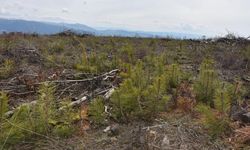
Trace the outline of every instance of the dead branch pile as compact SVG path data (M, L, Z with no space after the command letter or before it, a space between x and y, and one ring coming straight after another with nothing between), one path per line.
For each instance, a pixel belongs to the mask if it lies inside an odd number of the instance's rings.
M33 95L37 93L39 86L43 84L44 82L48 82L54 85L56 89L55 95L57 100L64 98L72 98L71 107L77 106L86 101L88 101L100 95L107 99L111 96L114 91L115 87L117 87L120 82L120 78L118 77L119 69L115 69L108 72L99 75L95 75L92 77L84 78L80 78L79 74L75 75L76 74L61 74L62 78L58 80L49 80L41 82L34 82L35 80L29 84L20 84L20 78L14 78L6 82L0 82L0 89L5 91L11 95L18 95L18 96L22 95L33 94ZM14 109L4 114L8 117L14 114ZM21 104L21 105L35 105L37 101L31 101L33 102ZM67 79L70 75L71 79ZM65 108L59 108L60 110ZM77 79L73 77L78 77ZM35 76L37 75L32 75Z
M99 87L102 89L106 87L110 87L116 85L117 74L120 70L116 69L109 72L94 76L96 75L93 74L93 77L85 78L81 78L81 74L69 74L69 73L66 75L62 74L60 80L51 80L54 76L58 76L57 74L53 74L52 76L47 78L47 80L43 80L41 83L41 75L39 74L25 74L21 76L15 77L9 80L4 82L0 82L0 89L6 92L10 95L18 95L16 96L31 94L35 93L41 84L45 82L49 82L54 84L57 88L58 93L59 92L61 91L61 94L79 90L76 88L80 88L83 87L89 90ZM67 79L70 75L72 79Z

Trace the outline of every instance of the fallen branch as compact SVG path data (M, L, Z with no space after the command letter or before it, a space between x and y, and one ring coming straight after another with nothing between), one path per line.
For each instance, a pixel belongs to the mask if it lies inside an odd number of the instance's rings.
M112 88L107 92L106 93L104 96L104 99L109 99L114 92L115 92L115 88Z
M29 103L25 103L16 108L16 109L6 112L4 116L7 118L9 118L14 114L15 110L19 109L24 106L32 106L36 105L37 101L33 101Z
M142 130L148 130L154 128L161 128L168 125L168 123L166 121L165 123L157 125L145 127L142 128Z
M19 96L31 94L36 92L34 91L29 91L21 93L9 92L9 94Z
M119 72L119 69L115 69L111 71L95 77L86 79L76 80L61 80L49 81L47 82L54 83L65 83L80 82L87 82L103 78L102 80L106 80L111 77L114 77L115 74ZM39 84L41 84L40 82Z
M66 109L68 107L74 107L79 105L84 102L88 100L88 98L89 97L85 96L80 99L76 101L72 102L67 106L62 106L64 107L59 108L59 111Z
M78 106L84 102L89 101L87 100L91 100L87 97L89 96L84 96L82 97L77 100L72 102L67 106L60 107L58 110L61 111L67 108L68 107L74 107ZM6 112L4 116L7 118L10 118L14 113L16 109L19 109L24 106L31 106L31 107L37 104L37 101L33 101L29 103L25 103L21 105L15 109L11 111ZM115 91L114 88L109 89L104 95L104 98L107 99L111 98L110 97L113 93Z

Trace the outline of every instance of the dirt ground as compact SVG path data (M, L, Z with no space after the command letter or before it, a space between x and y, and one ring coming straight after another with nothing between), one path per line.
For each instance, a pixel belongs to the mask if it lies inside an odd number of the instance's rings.
M175 114L169 113L164 113L159 116L152 123L140 122L135 122L127 124L115 124L116 128L116 132L104 132L106 126L91 129L83 133L79 133L79 136L76 135L68 139L53 139L35 140L30 143L25 143L15 146L14 149L39 149L78 150L98 150L96 149L111 150L156 150L160 149L164 150L228 150L233 148L227 143L228 139L216 140L212 140L208 135L205 130L201 127L197 121L191 114L187 115L180 113L176 112Z

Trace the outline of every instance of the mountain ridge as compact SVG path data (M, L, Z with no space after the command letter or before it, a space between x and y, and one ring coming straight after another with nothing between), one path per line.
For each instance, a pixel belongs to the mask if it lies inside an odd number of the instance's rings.
M66 30L71 30L77 33L85 33L94 35L99 36L111 36L132 37L162 37L183 38L201 38L202 36L198 34L193 34L174 32L158 32L136 31L132 31L120 29L106 29L104 30L96 29L86 25L77 23L73 24L67 23L59 23L49 22L37 21L18 19L8 19L0 18L0 33L7 32L19 32L28 33L49 34L54 34L62 32Z

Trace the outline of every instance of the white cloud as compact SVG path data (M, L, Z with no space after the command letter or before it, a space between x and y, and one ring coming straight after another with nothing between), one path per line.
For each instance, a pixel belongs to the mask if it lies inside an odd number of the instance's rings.
M6 12L5 8L0 8L0 14L5 14Z
M65 20L69 22L74 22L81 23L96 27L111 27L137 30L160 31L165 31L186 32L208 34L216 34L225 33L227 29L245 36L250 35L250 8L249 10L250 0L83 0L22 0L0 0L1 8L0 17L7 17L2 13L8 9L9 14L8 16L13 17L40 20L46 20L46 18L58 18L57 21Z
M69 10L67 8L63 8L62 11L62 13L69 13Z

